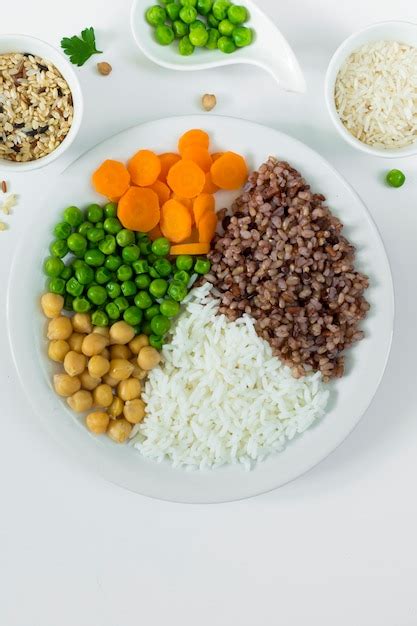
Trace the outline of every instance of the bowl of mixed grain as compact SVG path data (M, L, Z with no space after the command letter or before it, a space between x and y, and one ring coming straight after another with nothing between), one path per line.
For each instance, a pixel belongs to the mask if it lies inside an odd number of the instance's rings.
M83 109L83 100L78 79L71 65L64 56L47 43L35 38L23 35L0 35L0 170L25 171L38 168L48 164L60 156L72 143L80 127Z

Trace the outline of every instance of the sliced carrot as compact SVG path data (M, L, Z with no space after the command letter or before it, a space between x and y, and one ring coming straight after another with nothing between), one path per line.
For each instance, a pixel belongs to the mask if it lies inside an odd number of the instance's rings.
M207 209L200 219L197 226L199 234L199 241L202 243L209 243L213 238L216 231L218 221L215 213L208 210Z
M169 153L164 153L159 155L159 159L161 164L161 170L159 176L159 180L166 184L167 175L170 168L177 162L181 159L180 155L173 153L167 152Z
M157 194L151 189L131 186L126 192L119 201L117 214L120 221L125 228L136 231L145 232L151 231L158 223L160 219L160 213L159 202Z
M160 227L164 236L174 243L179 243L188 238L191 234L192 226L192 222L189 210L182 204L176 200L170 199L162 206L161 213Z
M160 229L159 225L156 225L152 230L148 232L148 235L152 241L159 238L163 236L162 232Z
M203 189L203 193L207 193L211 194L215 193L220 189L213 183L212 179L211 174L212 173L208 172L206 174L206 180L205 185Z
M158 195L159 201L161 206L169 199L171 194L171 190L169 188L166 184L159 180L156 180L153 184L148 187L153 190Z
M92 185L97 192L109 198L115 198L117 200L125 193L129 186L130 180L130 174L122 162L108 159L104 161L92 175Z
M214 196L210 194L202 193L194 199L193 207L194 219L197 226L198 227L199 222L204 213L207 211L215 212L215 201Z
M241 156L233 152L226 152L214 162L210 170L214 184L215 184L222 189L233 190L238 189L244 185L247 179L248 171L245 159Z
M176 255L200 255L207 254L210 250L210 244L206 243L187 243L185 244L175 245L170 247L170 254L175 256Z
M136 185L144 187L152 185L157 179L161 171L161 164L157 155L153 152L149 150L139 150L130 160L128 164L128 170L131 176L132 181Z
M191 210L193 209L193 199L189 198L184 198L174 193L172 194L172 198L176 200Z
M179 140L178 144L178 148L180 153L188 146L194 145L198 145L203 147L207 149L209 148L209 135L204 131L200 129L191 129L182 135Z
M176 194L185 198L192 198L200 194L205 184L205 175L202 169L192 161L188 160L180 160L170 168L167 179L168 185L174 192Z
M181 152L182 159L194 161L204 172L208 172L212 164L212 160L208 149L204 147L196 144L186 146Z
M212 153L211 156L213 162L215 161L222 156L223 156L224 152L214 152L216 153Z

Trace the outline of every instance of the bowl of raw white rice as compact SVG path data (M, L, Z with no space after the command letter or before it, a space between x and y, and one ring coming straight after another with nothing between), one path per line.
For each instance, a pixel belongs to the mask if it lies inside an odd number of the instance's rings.
M417 24L403 21L387 21L371 25L347 38L336 51L330 61L325 78L325 97L328 110L333 123L340 135L352 146L371 155L390 158L411 156L417 153Z

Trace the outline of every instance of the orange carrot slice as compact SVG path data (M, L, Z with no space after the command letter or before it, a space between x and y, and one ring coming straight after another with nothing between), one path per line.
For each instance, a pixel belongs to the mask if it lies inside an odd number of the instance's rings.
M92 185L97 192L109 198L116 199L116 201L125 193L129 186L130 180L130 174L122 162L108 159L104 161L92 175Z
M231 190L235 190L241 188L246 182L248 174L247 166L244 158L241 156L233 152L226 152L214 162L210 170L214 184L215 184L222 189Z
M214 194L220 189L213 183L212 179L211 174L212 173L208 172L206 174L206 181L203 189L203 193Z
M197 196L194 201L193 206L194 219L197 227L201 218L206 211L211 211L213 214L215 211L215 201L213 195L204 193Z
M164 153L159 155L159 159L161 164L161 170L159 176L159 180L166 184L167 175L170 168L177 162L181 159L180 155L173 153L167 152L169 153Z
M181 153L187 146L196 145L202 146L204 148L208 149L209 145L209 135L204 131L200 129L191 129L182 135L179 140L178 145L179 152Z
M213 162L215 161L222 156L223 156L224 152L214 152L216 153L212 153L211 156Z
M160 229L159 225L156 225L153 229L148 232L148 235L152 241L161 237L163 237L162 231Z
M131 176L132 181L136 185L144 187L152 185L157 179L161 171L161 164L159 159L155 153L149 150L140 150L131 158L128 164L128 170Z
M168 185L172 189L174 193L185 198L192 198L198 195L202 190L205 184L205 175L202 169L192 161L188 160L180 160L170 168L167 178Z
M216 231L218 219L215 213L207 209L200 219L197 226L199 234L199 241L202 243L208 243L212 240L214 235Z
M212 160L208 149L204 147L197 144L192 144L194 145L189 145L182 149L181 154L182 158L186 160L190 160L197 164L204 172L209 172L210 168L212 164Z
M160 206L162 206L170 197L171 191L167 185L160 180L156 180L153 184L148 187L153 190L158 195Z
M186 207L176 200L170 198L163 206L161 212L160 228L164 236L174 243L179 243L191 236L192 222L189 210Z
M184 244L176 245L171 246L170 250L170 254L175 256L176 255L200 255L207 254L210 250L210 244L206 243L188 243Z
M120 221L125 228L136 231L145 232L151 231L158 223L160 219L160 212L158 196L153 190L147 188L135 187L130 187L119 201L117 214Z

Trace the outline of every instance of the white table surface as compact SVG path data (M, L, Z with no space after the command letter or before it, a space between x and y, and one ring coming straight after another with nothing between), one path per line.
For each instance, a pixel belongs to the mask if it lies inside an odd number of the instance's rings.
M10 230L0 234L1 307L0 362L1 398L0 471L0 626L119 626L146 625L219 626L267 624L338 626L415 626L417 622L417 489L417 427L416 376L413 351L417 346L416 290L417 244L417 157L394 163L407 173L407 183L399 190L387 189L380 179L393 162L361 155L346 145L335 133L325 111L322 86L326 65L333 50L350 32L376 20L417 17L414 0L352 0L343 4L332 0L259 0L259 5L270 13L296 51L309 83L307 95L282 94L269 76L256 68L238 66L189 74L174 73L155 66L138 52L129 33L130 0L75 0L65 3L47 0L2 3L0 31L34 34L57 46L61 37L93 24L105 59L113 65L113 73L107 78L96 75L95 58L78 71L87 104L81 133L63 160L41 171L8 178L10 189L19 194L19 203L9 220ZM273 493L237 503L209 506L187 506L154 501L120 489L75 466L40 427L18 385L9 350L5 317L5 297L10 259L36 201L64 166L97 142L135 123L170 115L199 112L199 98L205 91L218 94L217 113L257 120L299 138L328 158L348 179L366 202L381 232L392 265L397 307L395 337L387 372L374 401L354 433L331 456L305 476Z

